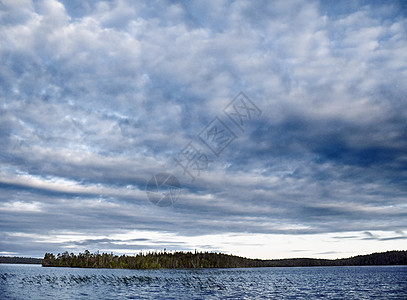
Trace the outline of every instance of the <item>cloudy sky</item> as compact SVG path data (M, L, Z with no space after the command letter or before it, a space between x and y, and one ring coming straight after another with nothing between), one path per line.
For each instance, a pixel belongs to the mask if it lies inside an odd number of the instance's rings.
M0 0L0 255L43 256L45 252L111 251L118 254L154 250L194 250L217 251L258 258L307 257L335 258L381 251L407 249L407 6L404 1L307 1L303 0L259 1L230 0L196 1L156 0L152 1ZM146 186L152 176L162 172L174 174L182 189L176 203L166 207L154 205L146 195ZM204 163L198 171L193 163ZM184 159L183 164L174 163L177 158Z

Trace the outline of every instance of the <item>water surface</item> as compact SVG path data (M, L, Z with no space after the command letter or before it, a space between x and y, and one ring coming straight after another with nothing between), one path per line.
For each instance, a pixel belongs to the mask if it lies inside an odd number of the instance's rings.
M0 299L149 299L153 298L178 299L258 299L262 298L307 299L317 298L334 299L407 299L407 266L341 267L279 268L212 269L144 270L100 269L46 268L36 265L12 265L2 264L0 268Z

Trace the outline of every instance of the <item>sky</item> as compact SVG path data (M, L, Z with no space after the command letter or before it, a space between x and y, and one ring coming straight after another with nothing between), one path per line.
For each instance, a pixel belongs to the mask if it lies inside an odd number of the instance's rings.
M339 258L392 250L407 250L407 5L405 1L316 1L294 0L269 1L219 0L194 1L156 0L150 1L0 0L0 255L43 257L44 253L96 251L132 255L141 251L215 251L255 258L281 258L300 257Z

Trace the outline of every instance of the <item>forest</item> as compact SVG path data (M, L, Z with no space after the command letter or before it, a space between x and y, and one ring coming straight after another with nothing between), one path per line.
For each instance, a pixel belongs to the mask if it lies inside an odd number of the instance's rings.
M134 269L151 269L166 268L170 269L185 268L234 268L257 267L295 267L328 266L353 266L376 265L407 265L407 251L391 251L366 255L361 255L343 259L318 259L310 258L276 259L271 260L251 259L222 253L202 252L165 252L167 251L142 253L133 256L123 255L117 255L105 253L100 254L99 252L92 253L87 250L77 255L66 251L55 255L51 253L46 253L42 262L42 266L47 267L67 267L90 268L111 268Z
M0 256L0 263L13 264L41 264L43 260L39 258L23 257L16 257L4 256Z

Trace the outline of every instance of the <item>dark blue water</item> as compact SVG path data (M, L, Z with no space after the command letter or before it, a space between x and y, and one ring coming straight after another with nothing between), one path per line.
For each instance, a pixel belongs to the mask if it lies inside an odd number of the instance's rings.
M334 299L407 299L407 266L359 267L325 267L303 268L259 268L237 269L127 270L55 268L44 268L38 265L10 265L2 264L0 268L0 299L161 299L258 299L262 298L305 299L319 298Z

